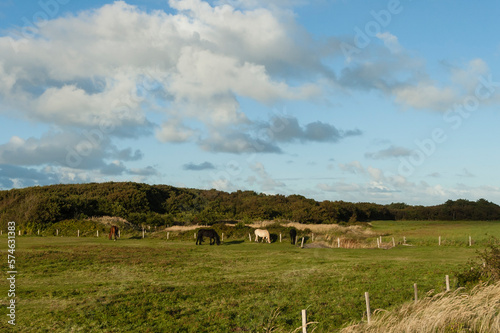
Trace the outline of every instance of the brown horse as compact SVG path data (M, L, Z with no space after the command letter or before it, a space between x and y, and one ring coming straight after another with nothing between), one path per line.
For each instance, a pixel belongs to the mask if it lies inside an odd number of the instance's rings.
M110 240L114 237L115 242L118 237L119 235L119 230L117 226L111 226L111 229L109 235L109 240Z

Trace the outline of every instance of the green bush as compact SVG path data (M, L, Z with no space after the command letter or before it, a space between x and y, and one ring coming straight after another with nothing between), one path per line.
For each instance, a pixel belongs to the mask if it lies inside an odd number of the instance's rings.
M500 240L492 236L486 249L478 252L477 258L468 262L463 270L457 273L457 283L458 287L470 287L482 282L491 283L498 281L500 281Z

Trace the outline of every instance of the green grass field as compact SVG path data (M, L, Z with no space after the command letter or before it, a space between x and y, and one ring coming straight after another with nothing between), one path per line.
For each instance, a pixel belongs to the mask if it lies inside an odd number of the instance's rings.
M292 332L301 325L300 313L302 309L308 309L308 320L316 322L316 332L334 332L347 323L361 321L365 311L364 291L370 292L371 308L390 309L413 299L413 283L418 285L419 297L425 297L428 291L441 292L445 287L445 275L449 275L453 286L455 272L484 247L489 236L500 236L500 222L391 222L373 222L373 228L387 241L394 236L398 243L404 236L412 246L397 246L391 249L356 249L300 248L290 245L287 239L273 244L252 243L245 239L227 239L222 246L196 246L193 241L160 238L132 239L123 238L115 242L103 238L83 237L48 237L20 236L16 240L17 281L16 330L20 332L271 332ZM7 322L7 284L3 278L0 293L0 329L13 329ZM4 234L0 239L1 252L7 262L7 240ZM473 247L468 246L468 235L474 239ZM442 246L438 246L437 236L442 236ZM8 269L5 263L3 271L5 276Z

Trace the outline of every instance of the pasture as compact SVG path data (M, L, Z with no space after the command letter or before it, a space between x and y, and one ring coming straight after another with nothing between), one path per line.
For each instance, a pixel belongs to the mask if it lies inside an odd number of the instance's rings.
M302 248L290 245L288 238L271 244L250 242L247 238L225 239L222 245L195 245L195 240L163 236L122 238L115 242L102 237L53 237L19 236L16 242L17 279L16 284L17 304L17 331L28 332L292 332L301 325L300 311L307 308L309 321L317 322L315 332L336 332L344 325L361 321L365 311L364 291L370 292L371 309L389 309L413 300L413 284L417 283L421 299L429 292L439 293L445 289L445 275L450 275L452 287L455 281L454 273L484 247L489 236L500 236L500 222L373 222L373 231L388 239L394 236L398 243L404 235L411 246L399 245L388 250L373 248L348 249L326 248ZM7 322L7 284L1 283L0 329L10 328ZM5 234L0 240L2 255L7 258ZM472 247L467 244L469 234L474 240ZM443 241L438 247L437 238L441 234Z

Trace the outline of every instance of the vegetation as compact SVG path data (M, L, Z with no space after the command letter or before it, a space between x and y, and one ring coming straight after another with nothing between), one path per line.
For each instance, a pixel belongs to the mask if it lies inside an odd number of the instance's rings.
M457 272L457 284L461 287L468 287L483 283L489 283L500 282L500 241L496 238L492 236L486 249L479 251L476 260L470 260L461 271Z
M397 333L404 332L408 333L429 332L457 333L466 332L486 333L495 332L500 332L500 322L498 317L500 310L500 282L489 286L482 285L476 286L470 293L460 289L453 292L444 292L434 296L425 298L417 302L409 302L393 311L379 311L374 316L370 324L365 322L344 328L340 333L355 333L359 332L378 333Z
M166 240L166 231L149 232L143 240L131 229L115 242L99 237L55 237L17 236L16 249L17 276L16 283L18 300L17 317L17 330L25 332L248 332L292 332L301 325L300 311L307 308L309 321L315 322L316 332L337 332L348 323L364 322L364 291L370 292L372 309L396 310L413 299L413 284L417 282L422 300L439 298L445 287L444 276L451 275L453 285L457 280L451 273L462 267L483 246L481 241L471 247L456 243L441 246L427 242L433 226L444 236L458 231L482 233L486 230L496 233L500 232L500 224L491 222L420 223L422 232L412 229L413 222L372 222L371 237L395 237L398 243L402 234L412 231L409 242L426 246L397 246L389 250L370 248L349 249L305 248L290 245L288 239L270 244L248 242L247 226L216 226L235 233L219 246L194 246L193 231L173 234ZM324 236L329 235L325 226L309 226L299 231L305 234L313 231ZM352 233L361 226L332 227L336 235ZM7 292L0 295L0 317L6 317ZM8 328L5 319L0 324L0 330ZM2 252L5 256L7 247L2 246ZM5 234L0 239L6 243Z
M469 260L456 274L458 289L452 292L443 292L416 302L408 302L391 311L376 311L373 319L370 323L364 322L351 325L341 330L342 333L371 332L375 333L418 332L474 332L479 333L500 332L500 322L499 318L500 308L500 241L492 236L486 249L477 251L477 258Z
M428 207L412 206L402 203L383 205L371 203L352 203L340 201L324 201L320 202L297 195L288 196L259 194L251 191L238 191L231 193L214 190L204 190L180 188L164 185L152 185L133 183L110 183L57 185L0 191L0 228L5 228L7 221L15 221L24 232L32 234L39 229L45 230L55 223L65 220L79 221L94 217L111 216L123 218L137 226L143 225L156 226L187 225L201 223L211 225L221 221L287 220L303 223L325 224L374 221L379 220L500 220L500 206L482 199L475 202L465 200L449 201L441 205Z

